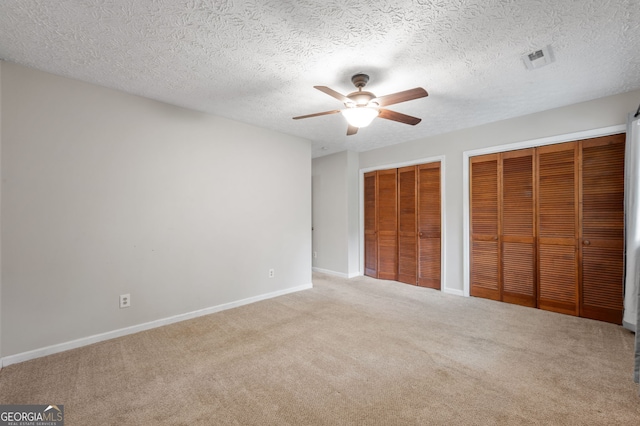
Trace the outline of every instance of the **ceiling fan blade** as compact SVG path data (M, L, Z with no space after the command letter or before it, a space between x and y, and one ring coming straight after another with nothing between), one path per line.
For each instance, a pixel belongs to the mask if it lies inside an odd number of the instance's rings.
M341 111L339 110L331 110L333 111L328 111L317 113L306 115L301 116L293 117L294 120L301 119L309 118L319 116L333 114L338 113Z
M314 88L323 92L335 98L344 103L349 103L354 102L350 100L350 99L328 87L324 86L314 86Z
M347 131L347 136L356 134L357 133L359 128L351 125L349 125Z
M380 109L378 117L394 121L400 122L406 124L415 125L421 122L421 119L416 117L411 116L397 112L385 109Z
M376 102L382 107L399 103L420 98L428 96L428 94L426 90L420 87L415 88L379 97L372 100L371 102Z

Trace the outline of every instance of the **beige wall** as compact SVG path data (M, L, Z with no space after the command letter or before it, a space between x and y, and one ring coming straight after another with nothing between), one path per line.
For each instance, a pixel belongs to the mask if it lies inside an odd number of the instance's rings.
M310 141L184 109L4 62L1 66L2 148L1 168L2 266L1 294L2 356L8 356L218 305L311 284L311 158ZM131 293L131 308L118 309L119 294ZM268 278L268 269L275 268L275 278Z
M444 232L445 244L445 288L459 294L463 291L464 245L463 216L464 209L463 190L463 153L467 151L527 141L577 132L625 124L628 112L635 111L640 101L640 90L626 93L507 120L365 152L360 153L359 164L360 169L385 168L390 165L410 162L416 159L440 156L446 158L446 167L444 171L445 213L446 219ZM428 125L428 118L424 118L420 125ZM464 113L459 119L464 120Z
M348 262L348 276L352 277L360 275L360 249L359 251L360 217L359 188L359 154L355 152L348 152L347 165L347 205L348 227L347 241L349 257Z
M358 205L357 201L358 191L358 154L349 150L315 159L312 164L313 200L313 251L318 256L313 259L313 267L317 270L344 276L354 276L358 274Z

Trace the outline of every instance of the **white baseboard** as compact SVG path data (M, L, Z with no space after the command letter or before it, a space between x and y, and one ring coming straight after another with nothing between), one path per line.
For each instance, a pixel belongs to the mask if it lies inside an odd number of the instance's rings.
M464 290L446 288L446 287L442 289L442 292L458 296L463 296L464 298Z
M323 269L321 268L313 267L312 270L313 272L317 272L335 276L348 279L356 277L361 275L362 274L356 273L347 274L330 270Z
M624 328L631 331L635 333L636 331L636 325L623 320L623 324L622 324Z
M10 365L57 353L103 341L151 329L222 311L295 292L310 289L314 286L311 283L256 296L207 308L149 322L112 331L49 346L5 357L0 359L0 368Z

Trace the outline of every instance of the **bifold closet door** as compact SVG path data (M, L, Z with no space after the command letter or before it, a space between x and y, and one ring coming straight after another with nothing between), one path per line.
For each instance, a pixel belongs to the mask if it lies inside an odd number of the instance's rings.
M470 295L496 300L501 300L500 276L499 205L499 154L490 154L470 158L470 225L471 238L470 262L471 276Z
M377 214L377 277L381 279L396 280L397 278L398 259L397 230L398 230L397 191L397 169L377 171L377 192L376 196Z
M425 164L394 169L374 171L364 174L364 227L365 275L377 278L395 280L409 284L441 289L441 162Z
M471 295L621 324L623 309L624 207L624 174L625 134L617 135L474 157L470 161Z
M377 250L377 208L376 204L377 184L376 172L364 173L364 229L365 275L372 277L377 278L377 261L378 257Z
M582 141L582 209L581 261L582 267L581 316L621 324L623 311L623 270L624 248L624 173L625 135L623 134Z
M578 227L579 210L578 187L579 178L578 155L578 142L570 142L537 148L538 178L538 198L537 221L539 230L538 235L538 257L539 271L538 308L574 315L579 315L579 302Z
M418 176L417 190L418 196L418 216L417 220L418 240L418 285L425 287L437 289L441 289L441 169L441 162L434 162L417 166Z
M502 301L536 308L536 274L535 211L534 164L535 154L534 148L500 153L502 173L501 178L501 219L502 229L500 237L502 263L501 267L502 289Z
M417 211L416 206L417 202L416 191L416 166L410 166L397 169L398 183L398 281L409 284L417 285Z
M534 148L473 157L470 164L471 187L471 295L532 307L536 307L536 260L535 221Z

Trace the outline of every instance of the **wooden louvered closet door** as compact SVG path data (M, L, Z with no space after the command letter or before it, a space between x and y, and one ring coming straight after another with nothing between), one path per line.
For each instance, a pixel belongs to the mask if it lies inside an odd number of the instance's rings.
M502 244L501 256L502 260L502 286L502 301L532 307L537 306L536 297L536 278L535 209L534 178L534 149L524 149L500 154L502 166L501 185L501 218L502 230L500 239Z
M414 285L417 284L417 216L416 205L417 201L416 192L416 166L410 166L398 169L398 229L398 281Z
M623 311L623 270L624 248L624 170L625 134L582 141L582 181L581 219L582 223L581 248L582 277L581 300L581 316L621 324Z
M538 203L537 216L538 230L538 257L539 271L538 308L579 316L578 260L577 255L578 217L578 143L573 142L537 148L538 176Z
M410 284L437 289L441 288L441 162L435 162L421 165L364 173L364 227L365 275L377 278L395 280Z
M437 289L441 289L441 191L440 187L441 175L441 162L435 162L417 166L418 174L418 216L417 220L418 236L418 285L425 287Z
M396 280L398 263L397 256L397 188L397 169L377 171L377 192L376 196L377 212L377 277L381 279Z
M470 160L471 216L471 295L621 324L623 309L624 209L624 134L475 157Z
M364 242L365 262L364 266L365 270L365 275L376 278L377 276L377 261L378 257L377 248L377 215L376 196L377 192L376 177L376 172L364 173Z
M470 192L471 196L470 205L471 244L470 258L471 276L470 295L497 300L501 300L500 276L499 207L499 154L490 154L470 158Z

